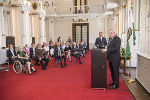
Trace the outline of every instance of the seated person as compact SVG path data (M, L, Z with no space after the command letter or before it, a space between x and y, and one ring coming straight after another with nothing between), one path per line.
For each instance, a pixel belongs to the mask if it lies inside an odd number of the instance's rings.
M22 64L26 64L27 65L30 76L32 74L31 69L35 72L36 72L36 71L33 66L30 59L29 60L29 56L25 53L25 50L24 52L22 47L19 47L19 51L17 52L18 58L18 59Z
M45 43L44 49L46 53L47 57L51 56L49 54L49 47L47 43Z
M70 63L71 61L71 48L68 44L67 42L64 50L67 57L65 58L69 58Z
M35 58L35 44L31 44L30 53L30 58L33 59Z
M13 64L17 57L17 55L15 49L13 49L13 45L9 45L9 49L7 51L7 56L10 64Z
M83 61L82 63L80 57L81 59L81 53L80 48L77 48L77 46L75 42L74 41L73 46L71 52L73 53L71 54L77 58L77 64L79 60L79 64L83 64Z
M24 50L27 55L29 56L30 54L30 50L28 46L28 44L25 44Z
M83 41L83 47L86 54L87 52L87 46L85 42L83 40L82 43Z
M54 55L56 63L58 58L59 61L60 59L61 64L61 68L64 68L65 65L66 67L66 57L63 50L60 46L60 43L58 42L56 47L54 49ZM64 65L63 67L62 61L63 57L64 59Z
M41 44L39 43L36 49L35 50L35 55L37 59L37 61L40 61L41 65L42 65L42 69L45 70L46 70L46 68L48 65L49 60L47 56L46 57L46 53L44 49L43 49ZM37 63L38 63L39 62L37 62ZM45 63L44 64L44 62L45 62Z
M61 44L61 47L64 51L65 47L65 43L63 41Z
M53 56L54 58L54 43L52 41L49 47L50 53L50 60Z
M85 56L85 52L83 44L83 42L81 40L79 47L81 51L81 54L84 58Z

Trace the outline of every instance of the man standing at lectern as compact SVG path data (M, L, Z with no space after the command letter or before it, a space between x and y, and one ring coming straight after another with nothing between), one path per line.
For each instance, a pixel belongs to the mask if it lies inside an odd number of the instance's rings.
M96 40L95 42L95 46L98 48L103 49L106 47L107 43L107 41L105 37L103 37L103 33L101 32L99 32L99 36Z
M120 39L116 34L114 30L110 30L109 35L109 39L110 37L109 42L107 48L108 49L102 49L102 52L106 52L107 50L107 59L109 62L110 69L111 73L112 80L113 82L108 85L110 85L109 89L114 89L119 87L119 73L120 59L120 49L121 41Z

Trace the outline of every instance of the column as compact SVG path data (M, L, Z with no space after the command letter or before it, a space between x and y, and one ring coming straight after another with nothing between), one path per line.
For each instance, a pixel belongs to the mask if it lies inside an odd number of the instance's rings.
M46 38L47 42L51 41L50 40L50 20L51 19L47 18L45 20L45 26Z
M51 17L50 22L50 29L49 27L50 31L50 40L54 41L54 21Z
M40 32L39 36L40 35L39 39L40 43L46 42L46 41L45 37L46 39L45 32L45 23L44 18L39 18L39 34Z
M0 2L0 48L4 46L5 47L7 45L3 45L2 37L4 33L4 21L3 8L3 4L4 3Z
M39 40L41 43L46 42L46 38L45 27L45 12L41 7L40 11L39 22L39 37L40 35Z

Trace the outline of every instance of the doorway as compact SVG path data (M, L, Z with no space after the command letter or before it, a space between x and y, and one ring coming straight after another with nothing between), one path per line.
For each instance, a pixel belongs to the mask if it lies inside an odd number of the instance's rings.
M89 48L89 23L73 23L72 26L73 30L72 28L73 33L72 31L73 35L72 33L73 38L72 36L73 40L73 41L77 42L78 41L84 41L86 43L87 47L88 50Z

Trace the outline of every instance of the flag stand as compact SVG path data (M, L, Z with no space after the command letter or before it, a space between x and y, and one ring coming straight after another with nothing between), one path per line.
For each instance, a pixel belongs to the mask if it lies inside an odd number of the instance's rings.
M129 80L128 78L127 82L131 83L135 81L131 79L131 55L129 58L130 63L129 64Z

